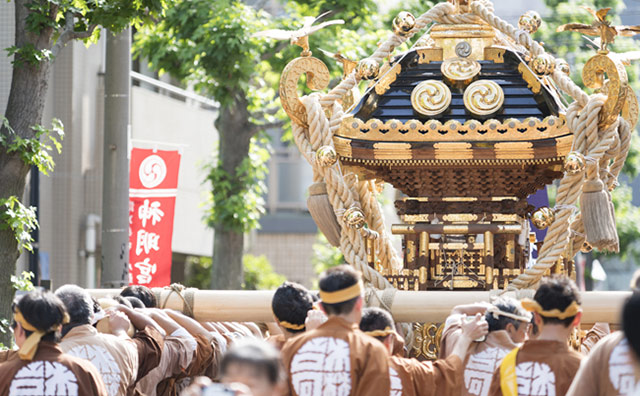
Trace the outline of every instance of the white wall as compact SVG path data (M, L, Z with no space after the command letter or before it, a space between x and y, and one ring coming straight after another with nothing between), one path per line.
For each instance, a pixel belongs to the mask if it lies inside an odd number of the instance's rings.
M138 87L132 87L132 137L135 147L154 148L154 144L145 144L135 141L140 140L178 145L173 148L182 150L174 221L173 252L194 255L211 256L213 249L213 232L205 226L203 220L205 209L202 205L205 199L205 193L209 187L204 182L206 174L202 167L211 160L211 155L218 139L218 134L214 127L215 112L193 105ZM172 149L172 146L157 145L157 149Z

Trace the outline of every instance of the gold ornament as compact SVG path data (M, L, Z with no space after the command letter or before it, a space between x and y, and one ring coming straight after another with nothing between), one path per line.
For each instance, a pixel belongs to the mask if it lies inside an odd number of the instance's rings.
M375 61L371 59L364 59L359 62L356 71L358 79L370 80L375 79L378 75L380 68L379 64Z
M411 100L412 105L415 111L426 116L433 116L444 112L449 106L451 102L451 91L443 82L435 80L426 80L417 85L412 91Z
M463 99L466 109L473 114L480 116L490 115L498 111L502 106L504 102L504 93L501 87L496 82L488 80L478 80L467 87L464 93Z
M457 82L466 82L471 80L479 74L481 70L481 66L478 61L461 58L453 58L442 62L441 69L442 74L450 80Z
M536 57L530 62L530 66L534 72L540 75L548 75L552 74L556 66L554 58L548 54L541 54Z
M535 11L528 11L520 17L518 23L518 27L523 30L531 34L535 33L541 25L542 20L539 14Z
M416 21L415 17L410 13L405 11L401 11L394 19L392 25L394 33L401 36L405 36L409 34L410 31L414 28Z
M535 227L541 230L546 228L550 226L555 220L555 213L552 208L546 207L541 207L532 214L531 219L532 222Z
M364 214L359 207L353 207L347 210L346 210L343 216L343 222L351 228L355 229L359 229L363 228L366 222Z
M583 253L588 253L592 251L593 249L592 245L585 241L582 246L580 250Z
M569 63L566 60L562 59L557 59L555 64L556 69L560 71L568 76L570 76L571 72Z
M316 161L320 166L325 167L329 167L335 164L338 160L338 156L334 147L330 146L322 146L317 150L316 155Z
M575 174L583 172L585 168L585 160L583 155L579 152L571 151L566 157L564 164L564 171L570 174Z

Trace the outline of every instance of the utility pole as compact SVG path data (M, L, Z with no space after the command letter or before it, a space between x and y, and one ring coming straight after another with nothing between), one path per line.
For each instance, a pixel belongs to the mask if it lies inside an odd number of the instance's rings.
M117 35L107 32L106 52L104 136L102 236L101 285L106 288L119 287L128 284L129 258L129 222L128 218L129 194L128 134L130 125L130 82L131 54L131 29L127 28Z

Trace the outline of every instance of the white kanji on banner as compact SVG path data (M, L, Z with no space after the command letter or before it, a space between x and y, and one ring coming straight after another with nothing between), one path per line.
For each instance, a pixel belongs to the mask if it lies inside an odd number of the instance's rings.
M152 275L156 273L157 269L157 265L150 263L150 258L145 258L142 262L138 262L133 265L139 269L140 273L136 277L138 284L142 285L150 283L152 279Z
M9 396L31 396L35 395L44 396L78 396L78 386L77 379L71 370L66 366L58 362L42 361L37 361L31 363L20 369L12 380L9 391Z
M339 396L348 396L351 391L350 362L350 353L349 344L344 340L331 337L317 337L306 342L296 353L292 360L290 370L292 384L297 394L301 396L322 396L326 395Z
M140 206L138 210L138 216L142 223L142 228L146 227L147 221L151 220L152 225L156 225L162 218L164 216L164 212L160 208L161 204L157 201L150 202L148 199L145 199L143 205Z
M159 251L159 243L160 235L153 232L149 232L143 229L137 231L136 246L135 251L137 255L141 255L143 251L146 254L153 250L155 251Z

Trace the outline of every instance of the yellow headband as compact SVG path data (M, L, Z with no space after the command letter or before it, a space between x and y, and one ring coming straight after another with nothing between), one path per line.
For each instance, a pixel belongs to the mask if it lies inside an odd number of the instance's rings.
M574 300L563 312L558 309L549 310L545 311L540 304L536 301L531 299L525 298L521 302L524 309L531 312L535 312L542 316L547 317L553 318L564 319L577 315L581 310L580 306Z
M394 330L389 327L387 327L383 330L376 330L365 332L364 333L372 337L385 337L395 332Z
M55 325L46 331L39 330L32 325L26 320L17 307L16 308L13 317L14 321L20 324L23 329L32 333L25 341L18 352L20 359L25 360L32 360L37 350L37 347L42 337L49 332L59 331L61 329L61 325ZM63 319L63 324L69 323L69 316L65 311Z
M301 330L305 328L305 326L304 324L298 325L290 323L286 321L280 321L279 324L286 329L293 330Z
M361 296L362 292L362 282L357 283L344 289L332 292L328 292L320 290L319 295L322 302L328 304L336 304L348 301L357 297Z

